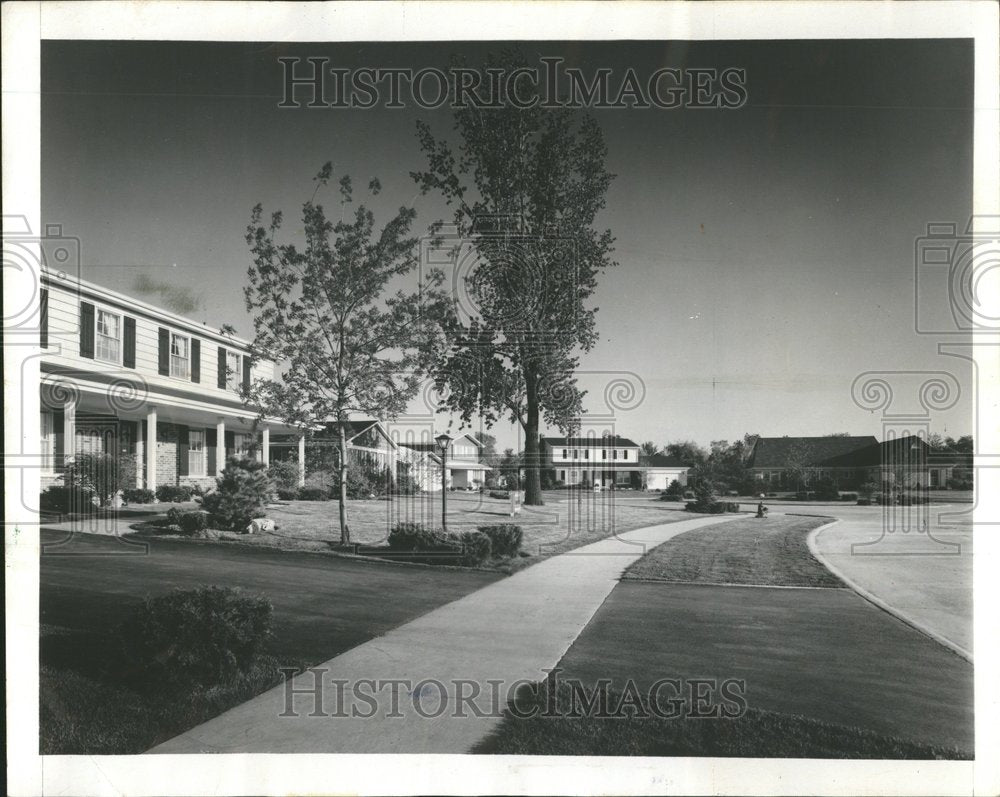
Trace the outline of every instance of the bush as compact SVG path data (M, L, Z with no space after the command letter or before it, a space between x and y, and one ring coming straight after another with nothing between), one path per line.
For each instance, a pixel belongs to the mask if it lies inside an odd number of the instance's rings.
M271 631L272 605L263 597L245 596L237 589L208 586L190 590L176 590L166 595L147 599L119 629L118 634L124 658L138 674L154 682L187 688L193 683L203 685L220 684L245 672L262 649Z
M54 484L41 493L39 506L42 512L64 514L93 512L96 508L96 497L94 493L77 487L68 487Z
M268 475L275 489L280 493L282 491L293 491L298 488L301 471L300 467L296 462L288 461L277 461L271 463L268 469Z
M102 507L108 505L115 495L135 484L136 476L136 465L134 457L126 455L116 456L104 453L79 453L66 466L64 478L65 486L96 495Z
M299 491L298 490L278 488L276 491L279 500L284 501L292 501L297 499Z
M331 495L329 489L315 486L306 486L301 488L292 496L298 500L309 501L325 501L330 500Z
M840 500L845 501L856 501L859 497L858 492L845 492L840 495Z
M685 503L685 510L691 512L710 514L720 514L726 512L728 504L717 501L709 504L704 504L697 501Z
M486 562L492 555L491 537L481 531L469 531L459 534L452 534L448 536L449 541L456 543L461 547L459 557L462 564L468 566L476 566Z
M670 483L665 492L665 495L677 500L679 498L683 495L684 489L678 480L674 479Z
M212 525L218 528L233 530L242 530L254 519L265 515L264 507L270 490L270 483L263 463L249 458L242 459L234 457L228 460L222 475L218 478L216 491L205 496L202 506L210 514Z
M167 512L166 519L168 526L177 527L181 533L190 536L203 536L203 532L208 528L208 514L199 510L184 511L174 507Z
M869 506L873 503L871 498L857 498L857 505L864 506Z
M836 480L828 478L819 478L813 481L811 485L817 499L822 500L837 500L839 496L839 486Z
M415 552L436 550L440 543L439 536L419 523L407 522L398 522L390 531L388 538L388 546L394 550Z
M505 490L492 490L487 494L492 498L497 499L506 500L510 498L510 492Z
M486 535L489 539L493 555L501 557L510 557L517 556L521 548L523 537L523 532L520 526L513 524L498 524L500 525L482 526L478 527L478 531Z
M193 493L191 485L169 485L165 484L157 487L156 492L156 498L162 502L187 502L191 500Z
M124 501L128 504L148 504L152 503L156 497L154 491L143 488L132 488L124 490L123 495Z

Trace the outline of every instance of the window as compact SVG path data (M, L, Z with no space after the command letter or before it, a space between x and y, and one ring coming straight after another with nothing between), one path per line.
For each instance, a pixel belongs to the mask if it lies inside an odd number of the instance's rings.
M188 474L192 476L204 476L206 468L205 430L188 429Z
M251 436L249 434L241 433L234 433L234 453L238 456L247 457L250 453Z
M41 464L42 472L50 473L54 470L55 458L55 444L54 421L52 412L41 412L41 430L40 434L41 450Z
M179 335L175 333L171 333L170 341L170 376L187 379L190 378L190 340L185 336Z
M560 481L561 481L565 482L566 476L566 471L564 470L560 470Z
M239 354L231 351L226 350L226 388L239 393L242 385L241 374L241 359Z
M589 461L589 449L586 449L584 452L584 459L588 459Z
M562 452L562 457L564 460L569 458L568 457L567 449L563 449Z
M606 460L606 450L602 450L602 460Z
M576 448L573 451L573 459L575 460L579 458L579 452Z
M99 309L96 313L96 338L95 357L100 360L115 363L120 363L121 345L121 316Z
M626 450L622 450L622 459L624 460L628 460L628 451Z
M612 451L613 457L613 459L617 460L618 456L618 450L616 449Z

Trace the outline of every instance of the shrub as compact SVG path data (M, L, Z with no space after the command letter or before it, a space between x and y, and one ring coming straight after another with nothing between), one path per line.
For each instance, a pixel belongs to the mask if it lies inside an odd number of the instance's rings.
M458 544L460 550L459 559L462 564L468 566L474 566L482 564L490 558L492 553L491 538L481 531L469 531L458 534L450 534L448 540Z
M394 550L415 552L436 550L440 543L439 536L419 523L407 522L398 522L390 531L388 538L388 546Z
M96 498L94 493L78 487L68 487L54 484L41 493L39 506L42 512L64 514L93 512L96 508L95 502Z
M868 481L861 484L858 491L860 497L869 499L870 500L875 493L879 490L879 484L873 481Z
M129 504L149 504L153 502L155 498L155 493L151 490L143 488L133 488L124 490L123 495L124 501Z
M845 501L856 501L859 497L858 492L845 492L840 495L840 500Z
M356 467L347 469L347 497L353 500L369 498L379 492L376 482L367 473ZM340 484L338 478L334 482L333 493L334 497L339 497Z
M222 475L218 478L216 491L205 496L202 506L210 514L212 526L230 530L242 530L255 518L264 516L264 506L271 488L264 464L253 459L232 457L228 460Z
M292 501L297 499L299 491L298 490L279 488L276 491L279 500L284 501Z
M817 499L824 500L837 500L839 496L838 490L839 486L836 480L828 477L815 479L811 485Z
M177 527L181 533L190 536L203 536L202 534L208 527L208 514L199 510L184 511L174 507L167 512L166 521L169 527Z
M492 498L497 499L506 500L510 498L510 492L505 490L492 490L487 494Z
M325 501L330 499L330 492L327 488L312 486L306 486L299 489L293 496L296 500L311 501Z
M728 504L716 501L709 504L703 504L697 501L686 503L685 507L686 511L699 513L714 514L726 513Z
M156 492L156 498L162 502L186 502L191 500L193 492L191 485L169 485L165 484L157 487Z
M280 495L281 491L294 491L298 488L301 471L300 467L296 462L288 461L277 461L271 463L268 469L268 475L274 487Z
M80 453L75 456L71 462L67 463L64 479L66 486L96 495L101 505L106 506L116 494L135 484L136 476L135 458L127 455L116 456L104 453Z
M330 470L315 470L313 471L307 471L307 473L303 487L325 489L328 495L332 492L333 486L338 482L335 473Z
M520 526L513 524L497 524L499 525L482 526L478 527L478 531L486 535L489 539L493 555L501 557L512 557L518 555L521 548L523 537L523 532Z
M119 628L118 635L125 660L147 680L187 688L193 683L204 685L220 684L243 673L261 650L271 631L272 605L263 597L245 596L237 589L208 586L190 590L176 590L166 595L146 599L134 614Z
M677 499L681 497L684 491L683 487L678 480L675 479L671 481L664 494L670 498Z
M872 502L871 498L857 498L857 505L864 506L871 506Z

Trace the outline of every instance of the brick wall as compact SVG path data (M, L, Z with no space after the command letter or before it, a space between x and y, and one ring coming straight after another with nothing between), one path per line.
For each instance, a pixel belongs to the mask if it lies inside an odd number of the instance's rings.
M178 429L176 425L162 422L157 424L156 461L156 479L158 485L174 485L178 483Z

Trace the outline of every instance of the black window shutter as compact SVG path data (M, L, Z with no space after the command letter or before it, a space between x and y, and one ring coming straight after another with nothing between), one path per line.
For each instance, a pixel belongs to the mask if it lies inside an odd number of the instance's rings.
M217 378L217 387L220 389L225 389L227 382L227 350L223 347L219 346L218 351Z
M177 446L178 472L179 476L187 476L189 472L188 465L188 452L189 448L188 427L183 425L178 425L178 442Z
M235 441L234 432L226 431L224 436L225 452L227 459L235 454Z
M123 339L124 347L123 362L123 366L127 368L135 368L136 340L136 319L127 316L124 318Z
M43 348L48 348L48 289L42 288L40 298L40 346Z
M200 340L192 337L191 342L191 366L190 370L191 376L192 383L200 383Z
M159 328L158 351L158 373L161 375L169 375L170 334L167 328Z
M206 476L215 476L217 467L216 451L217 447L217 435L215 429L206 429L205 434L205 442L207 457Z
M86 302L80 302L80 356L85 358L94 359L95 332L95 309L93 304Z
M244 355L242 359L243 371L243 387L244 391L249 391L251 382L251 365L250 358Z

